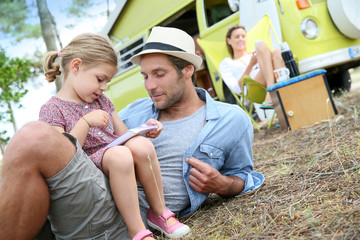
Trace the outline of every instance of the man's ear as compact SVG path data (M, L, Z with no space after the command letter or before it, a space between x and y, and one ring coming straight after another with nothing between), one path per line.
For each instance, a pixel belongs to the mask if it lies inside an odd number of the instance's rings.
M192 74L193 76L195 70L194 66L190 64L191 65L187 65L182 71L183 75L185 79L190 78L191 80Z
M82 64L82 60L80 58L76 58L72 60L71 63L70 68L72 72L72 73L76 75L79 70L79 69Z

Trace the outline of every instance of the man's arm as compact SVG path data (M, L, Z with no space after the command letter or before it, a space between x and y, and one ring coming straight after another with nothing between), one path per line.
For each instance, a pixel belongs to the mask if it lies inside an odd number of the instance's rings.
M202 193L216 193L224 197L231 197L236 195L243 191L245 183L241 178L234 176L224 176L217 170L208 164L201 161L195 158L188 158L187 160L188 164L192 165L193 167L190 171L189 181L189 185L195 190Z

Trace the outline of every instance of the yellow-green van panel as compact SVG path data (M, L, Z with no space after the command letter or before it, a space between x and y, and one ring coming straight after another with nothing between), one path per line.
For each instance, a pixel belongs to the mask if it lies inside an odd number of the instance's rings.
M152 1L146 0L138 1L128 0L124 7L122 11L126 14L121 14L116 21L109 34L121 40L133 39L138 37L145 32L149 30L154 26L158 24L171 16L178 11L194 1L195 0L175 0L177 1L161 0Z
M350 46L360 45L360 39L355 40L347 37L340 33L334 24L328 24L333 22L332 21L325 1L314 4L312 4L310 8L299 10L292 1L281 1L283 12L279 11L279 18L283 37L283 41L287 41L297 61L310 57L333 51L342 48L346 48ZM319 35L314 39L309 39L303 36L300 30L300 25L302 20L307 18L313 18L319 27Z
M105 93L113 102L115 106L116 111L120 110L137 99L148 96L147 92L144 86L143 77L140 72L140 67L136 67L125 73L114 78L108 85L107 90Z

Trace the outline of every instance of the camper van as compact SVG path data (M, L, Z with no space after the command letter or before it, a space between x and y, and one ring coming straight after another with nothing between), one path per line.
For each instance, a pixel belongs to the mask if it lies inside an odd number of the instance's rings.
M197 72L196 86L206 89L212 97L220 101L231 102L231 94L223 82L218 70L219 59L211 58L208 54L215 45L200 46L201 40L217 42L225 48L225 35L229 27L236 24L244 25L248 31L266 14L270 16L273 27L273 35L277 36L278 40L272 47L277 49L279 41L288 43L298 66L300 74L321 68L327 70L327 77L331 90L350 90L351 81L348 69L360 66L360 18L356 16L360 9L360 4L355 0L342 1L338 0L220 0L156 0L152 1L142 0L119 0L116 7L111 14L109 20L103 30L111 39L120 55L120 59L117 74L108 86L106 94L114 103L117 111L139 98L148 96L143 84L143 78L140 72L140 67L136 66L130 62L130 57L141 51L152 27L157 26L163 26L180 28L192 36L196 44L196 53L204 58L204 64Z

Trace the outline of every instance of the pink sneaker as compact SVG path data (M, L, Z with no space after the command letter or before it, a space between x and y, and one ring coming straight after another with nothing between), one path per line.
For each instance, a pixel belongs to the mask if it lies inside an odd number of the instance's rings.
M137 233L132 239L133 240L141 240L145 238L146 237L153 237L153 233L147 229L146 229L144 230L143 230ZM155 239L154 237L153 239Z
M186 234L190 232L190 228L188 226L181 223L176 219L177 223L174 224L169 227L166 224L167 219L172 218L170 217L175 217L174 213L167 209L158 217L154 215L150 208L148 210L148 218L147 222L149 226L164 233L166 237L171 238L179 238Z

